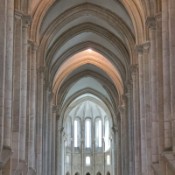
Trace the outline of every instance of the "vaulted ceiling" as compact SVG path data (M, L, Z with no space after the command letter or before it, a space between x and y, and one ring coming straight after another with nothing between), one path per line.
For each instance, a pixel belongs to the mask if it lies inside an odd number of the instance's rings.
M147 34L145 28L145 21L147 17L160 10L159 3L155 7L155 1L141 0L107 0L54 0L36 0L34 1L30 1L30 12L34 20L31 26L31 34L30 38L36 42L39 47L38 52L38 67L44 67L48 83L49 83L54 95L54 103L58 104L63 107L79 96L89 93L97 96L107 103L109 107L115 107L122 103L123 96L127 91L127 86L131 79L131 66L137 63L135 50L135 46L147 40Z

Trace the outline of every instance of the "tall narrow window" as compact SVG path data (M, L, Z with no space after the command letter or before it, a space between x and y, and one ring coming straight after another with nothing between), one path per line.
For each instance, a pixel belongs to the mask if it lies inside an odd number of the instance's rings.
M90 148L91 146L91 120L90 119L86 119L85 122L85 146L86 148Z
M79 147L80 137L80 120L76 119L74 121L74 147Z
M107 155L106 160L107 165L110 165L111 164L110 159L110 155Z
M90 166L90 158L91 157L87 156L85 162L86 162L86 166Z
M99 118L97 118L95 124L96 132L95 136L96 134L96 147L102 147L102 120Z
M109 139L110 135L109 125L109 121L107 118L105 121L105 151L108 151L110 148L110 137Z

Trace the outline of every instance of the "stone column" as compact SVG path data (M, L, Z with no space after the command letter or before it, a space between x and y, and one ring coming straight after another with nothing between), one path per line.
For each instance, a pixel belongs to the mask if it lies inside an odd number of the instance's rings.
M27 71L28 53L28 29L30 22L30 17L28 16L22 16L22 24L23 22L22 31L22 44L21 48L22 56L20 62L21 66L20 75L20 149L20 160L22 160L24 161L26 157L25 158L26 150L26 124L27 106Z
M43 129L46 129L43 126L43 114L44 116L43 109L44 111L43 107L44 101L43 97L44 79L44 67L40 67L38 68L37 77L37 109L36 128L36 162L37 160L36 165L37 175L43 175L42 172L43 155Z
M36 171L36 162L35 164L36 156L36 151L35 147L36 141L36 82L37 78L36 69L36 55L37 47L35 43L34 42L30 42L30 70L29 93L29 133L28 148L29 160L28 158L29 167L35 171Z
M0 83L1 81L0 86L0 155L2 152L3 146L4 128L4 95L5 77L5 60L6 42L6 25L7 21L6 17L7 5L7 0L3 0L1 1L0 10Z
M145 166L147 163L147 150L146 133L146 122L145 109L144 111L145 105L144 87L144 67L143 50L143 45L140 45L136 47L138 54L139 72L139 89L140 107L140 120L141 134L140 138L141 144L141 173L142 175L146 175L147 173L147 167Z
M166 1L162 1L162 41L163 59L163 88L164 106L164 134L165 142L164 144L165 148L163 149L168 150L172 149L172 135L171 116L171 96L170 77L170 59L169 50L170 46L169 39L169 28L168 7L168 0Z
M52 151L51 159L52 165L52 171L51 169L52 173L50 174L55 175L56 175L56 130L57 132L56 123L57 108L57 106L53 106L52 113L52 136L51 134L52 140L52 149L51 147Z
M152 145L151 144L152 152L152 161L153 163L157 163L159 159L159 152L158 145L159 139L158 141L159 131L159 117L157 114L157 105L158 107L157 100L157 79L157 75L156 62L157 64L156 55L156 19L153 17L148 17L146 23L149 30L149 35L151 47L150 45L150 54L149 58L150 60L149 64L150 80L149 82L150 86L150 113L152 129L151 134L152 135L151 139Z
M48 144L49 128L48 124L49 106L50 108L49 101L50 91L48 87L48 83L46 79L46 77L45 77L44 94L44 106L43 123L43 129L44 127L43 134L43 168L42 173L43 175L47 175L48 171L48 159L49 157L48 158L49 153L48 146L49 142ZM46 75L46 72L45 73Z
M62 137L62 133L63 129L60 119L61 121L60 116L57 116L57 122L56 120L57 126L56 131L57 131L56 135L57 139L56 142L57 140L56 145L57 143L56 148L57 153L56 164L56 175L61 175L63 173L62 164L63 160L62 162L62 156L63 152L62 154L63 149L62 149L64 145L63 146Z
M12 131L11 133L12 127L11 129L12 121L12 84L13 80L12 77L13 59L13 41L14 15L14 0L7 0L7 11L6 16L7 14L6 32L6 50L5 69L5 77L4 100L4 117L5 115L4 122L4 146L9 147L11 147L11 143L12 137L11 138Z
M121 154L120 148L120 144L119 140L118 131L116 127L117 126L113 126L112 131L112 136L113 140L111 146L112 152L111 157L112 155L112 165L110 166L113 166L112 171L112 175L117 174L115 175L120 175L121 173L121 157L120 152Z
M53 130L52 131L53 127L52 129L53 116L52 118L53 114L53 107L52 102L53 94L50 89L49 101L48 108L49 108L48 111L49 109L48 114L48 123L47 121L48 127L48 138L47 142L48 146L48 158L47 162L48 170L47 174L51 174L52 172L52 144L53 146L52 142L53 142L52 138L52 134Z
M135 175L140 175L141 173L141 156L140 154L141 150L140 133L140 120L139 103L139 75L138 65L136 64L131 66L132 77L133 85L133 113L134 127L133 125L134 131L134 148L135 164Z
M159 161L160 171L163 173L161 174L165 174L166 168L165 163L162 157L162 152L164 151L165 145L164 125L164 103L163 78L163 63L162 46L163 48L162 39L162 14L160 13L161 14L157 14L156 19L156 61L157 79L158 77L156 85L157 87L157 114L159 117L159 141L158 145L159 153Z
M12 159L12 174L14 174L16 172L19 165L19 154L21 153L19 148L20 146L20 103L20 98L21 90L20 85L21 87L21 81L20 77L21 73L21 63L20 65L22 58L22 17L23 16L21 12L19 12L15 11L14 31L14 49L13 68L13 107L12 114L13 118L12 127L12 148L13 152Z
M120 113L121 123L121 132L120 130L121 134L120 138L121 140L121 158L122 174L128 174L128 161L127 156L128 158L128 152L127 147L128 149L127 145L128 147L127 142L127 123L126 119L127 121L126 114L126 109L125 105L120 105L118 109Z
M175 14L175 1L173 0L169 0L169 34L170 50L170 73L171 89L171 117L173 121L172 124L173 132L172 130L173 142L173 152L175 152L175 18L174 20Z
M134 145L133 126L133 93L132 95L133 91L133 84L132 79L129 79L126 85L127 91L125 95L127 108L127 112L126 116L127 122L127 135L128 149L127 147L128 151L128 162L129 170L129 174L132 175L134 174L134 161L133 163L134 151L133 153L134 148L133 145Z

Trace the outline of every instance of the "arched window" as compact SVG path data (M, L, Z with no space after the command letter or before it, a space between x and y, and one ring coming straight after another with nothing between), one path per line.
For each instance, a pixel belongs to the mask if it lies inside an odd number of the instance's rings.
M98 171L97 175L101 175L100 171L99 173Z
M107 172L107 175L110 175L110 172Z
M91 160L90 156L86 156L85 162L86 164L86 166L90 166L91 162Z
M68 173L67 171L66 175L70 175L69 171Z
M95 122L95 133L96 147L102 147L102 120L99 118L97 118Z
M86 119L85 122L85 146L86 148L90 148L91 146L91 120L90 119Z
M75 175L79 175L78 171L77 173L76 171Z
M109 139L110 135L109 122L109 120L107 119L105 119L105 151L108 151L110 148L110 137Z
M86 175L90 175L90 173L86 173Z
M106 164L109 165L111 164L110 155L107 155L106 160Z
M77 117L74 121L74 147L79 147L80 145L81 132L79 131L81 131L80 128L80 121Z

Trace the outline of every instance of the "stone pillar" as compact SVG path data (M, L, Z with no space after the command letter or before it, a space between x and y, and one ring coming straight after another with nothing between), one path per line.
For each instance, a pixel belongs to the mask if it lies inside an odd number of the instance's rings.
M140 121L139 104L139 75L138 65L136 64L131 66L132 77L133 85L133 113L134 127L133 125L134 131L134 148L135 162L135 175L140 175L141 173L141 156L140 154L141 150L140 133Z
M48 138L47 142L48 146L48 158L47 162L48 170L47 174L52 174L52 145L53 147L52 141L53 143L52 136L52 131L53 133L52 129L54 128L52 128L53 116L52 118L53 114L53 107L52 102L53 94L50 90L49 99L48 109L49 107L48 112L48 123L47 121L48 125Z
M144 87L144 67L143 50L143 45L140 45L136 47L138 54L139 72L139 89L140 107L140 122L141 134L140 138L141 144L141 173L142 175L146 175L147 173L147 167L145 166L147 163L147 149L146 132L146 122L145 109L144 111L145 105Z
M150 86L149 82L150 78L149 66L150 62L150 42L145 42L143 45L143 52L144 76L144 100L145 100L144 104L145 104L144 108L144 112L146 124L145 132L146 140L146 162L145 166L147 171L146 173L150 174L151 170L152 172L151 163L151 136L152 138L151 131L151 125L150 108Z
M20 146L20 109L21 111L20 104L20 96L21 90L20 85L21 87L21 81L20 77L21 73L21 63L20 65L22 58L22 17L22 13L15 11L14 36L14 45L13 72L13 107L12 114L13 118L12 127L12 148L13 152L12 159L12 174L14 174L16 172L19 165L19 154L21 153L19 148Z
M164 110L164 134L165 142L164 144L165 148L163 149L167 150L171 150L172 148L172 135L171 116L171 96L170 77L170 59L169 50L170 46L169 39L169 31L168 26L169 28L168 9L168 0L166 1L162 1L162 41L163 59L163 84Z
M0 86L0 155L2 152L3 147L4 127L4 95L5 77L5 60L6 42L6 25L7 21L6 17L7 5L7 0L3 0L1 1L0 10L0 83L1 81Z
M126 118L128 122L127 123L127 128L128 128L127 132L128 148L128 161L129 174L132 175L134 174L134 159L133 161L134 154L133 149L134 151L134 140L133 123L133 83L131 78L130 81L129 79L126 85L127 89L126 95L125 93L126 97L127 107L127 114Z
M48 86L48 82L46 78L46 73L48 72L45 72L45 77L44 94L44 107L43 124L44 131L43 134L43 169L42 173L43 175L47 175L49 170L48 167L49 151L49 141L48 143L49 139L49 120L50 104L50 96L51 92Z
M126 114L126 109L125 105L121 105L123 106L119 106L118 111L119 109L121 121L121 132L120 130L121 134L120 138L121 140L121 164L122 168L121 170L122 172L120 173L124 174L128 174L128 152L127 147L128 149L127 145L128 147L127 142L127 123L126 119L127 121Z
M111 175L112 174L113 175L117 174L115 175L120 175L121 173L121 157L120 144L118 131L116 127L117 126L113 126L112 131L112 135L113 141L111 145L112 152L111 157L112 155L112 165L110 166L113 166L112 171Z
M37 109L36 128L36 162L37 160L36 165L37 175L44 175L42 174L43 156L43 129L46 129L43 126L43 114L44 116L43 109L44 111L43 107L44 101L43 97L44 79L44 67L40 67L38 68L37 77Z
M159 131L159 117L157 114L157 94L157 75L156 62L157 64L156 55L156 19L153 17L148 17L146 23L149 30L149 37L151 46L150 47L150 51L149 60L150 58L149 66L150 78L149 82L150 86L150 113L152 129L151 133L152 133L151 141L152 145L151 144L152 152L152 161L153 163L157 163L159 159L159 152L158 145L159 139L158 141Z
M162 56L163 51L162 50L163 46L162 41L163 43L162 36L162 14L160 13L161 14L157 14L156 19L156 66L157 74L158 78L156 86L157 86L157 108L159 119L159 156L160 172L161 170L162 174L165 174L166 168L165 162L162 157L162 152L163 152L165 147L165 143L164 124L164 96L163 79L163 54Z
M175 13L175 1L173 0L169 0L169 35L170 49L169 47L170 55L170 75L171 91L171 117L173 121L172 122L172 126L173 132L172 130L173 142L173 152L175 152L175 19L174 21Z
M37 47L35 43L34 42L30 42L30 74L29 79L30 77L29 84L29 129L28 152L29 156L28 159L29 167L34 171L36 171L36 162L35 164L36 156L36 136L36 82L37 78L36 69L36 55Z
M4 101L4 117L5 115L4 122L4 146L9 147L11 147L11 143L12 137L11 138L12 131L11 133L12 127L11 129L12 123L12 84L13 80L12 77L13 59L13 37L14 19L14 0L7 0L7 11L6 16L7 14L6 32L6 50L5 69L5 78Z
M61 121L60 116L57 116L57 122L56 120L57 125L56 132L57 130L56 137L57 137L56 142L57 140L56 145L57 143L56 148L57 153L56 164L56 175L61 175L63 172L62 164L63 160L62 161L62 156L63 152L62 154L63 149L62 149L64 145L63 146L62 139L62 133L63 129L60 119Z
M30 22L30 17L28 16L22 16L22 24L23 22L22 31L22 44L21 48L22 56L20 62L21 66L20 75L20 149L20 160L22 160L24 161L26 157L25 158L26 152L26 125L27 107L27 71L28 53L28 29Z
M57 136L56 131L57 131L56 124L57 107L58 106L53 106L52 113L52 135L51 133L52 141L52 146L51 151L52 149L51 159L52 165L51 163L52 168L51 169L52 173L50 174L55 175L56 175L56 134Z

